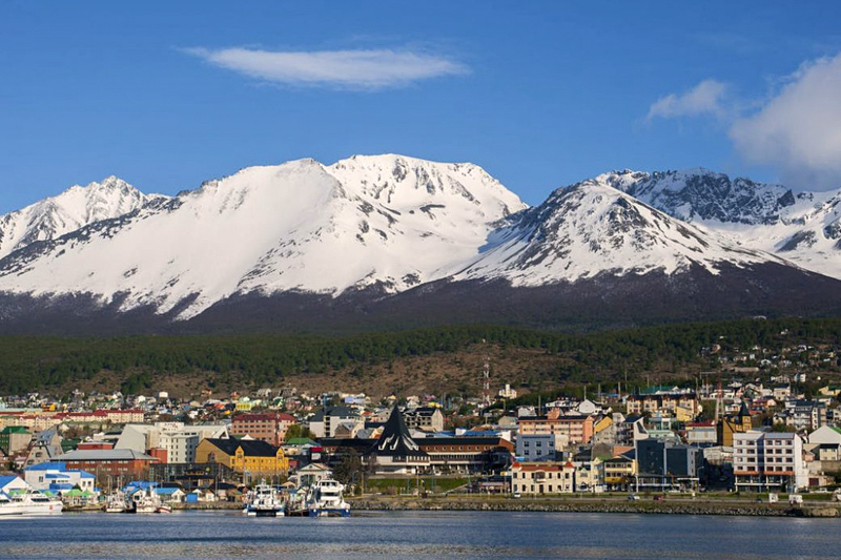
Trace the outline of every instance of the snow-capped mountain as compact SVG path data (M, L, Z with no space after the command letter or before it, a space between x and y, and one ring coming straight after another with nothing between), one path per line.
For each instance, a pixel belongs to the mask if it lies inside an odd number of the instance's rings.
M833 229L837 193L795 195L782 187L764 185L704 171L657 173L615 172L557 190L541 205L531 208L476 165L436 163L398 155L356 156L327 166L307 158L274 166L251 167L170 198L146 196L115 179L69 191L12 214L0 240L7 254L0 261L0 332L77 331L98 328L98 332L136 332L143 320L148 330L283 329L418 325L467 321L495 321L562 328L568 323L633 324L647 321L734 317L767 313L816 313L841 308L841 281L804 270L789 261L807 263L808 230L833 240L841 236L841 227ZM779 231L792 248L772 246L777 255L767 252L769 231ZM791 236L807 228L800 242Z
M403 156L353 157L328 167L312 160L295 161L277 166L247 168L229 177L205 183L199 189L148 205L132 214L92 224L73 233L13 254L0 263L0 291L41 296L75 293L91 294L106 304L119 294L122 310L151 305L161 314L188 303L178 316L183 320L234 294L294 291L339 294L350 288L361 289L376 286L389 293L438 279L476 253L495 223L526 205L481 169L471 164L438 164Z
M120 216L136 210L152 200L164 198L159 195L147 196L120 179L111 176L98 183L94 181L86 186L74 185L57 196L44 199L26 207L0 216L0 258L37 241L51 240L89 224L103 220Z
M730 236L743 246L776 254L805 268L837 278L841 277L841 189L827 192L794 192L782 186L759 183L743 178L730 179L727 175L699 168L690 170L647 173L628 170L604 174L584 183L588 184L613 186L675 218Z
M687 271L694 266L716 275L722 263L739 267L771 262L787 265L785 261L763 252L743 248L725 237L679 221L606 184L586 182L557 190L541 205L515 216L509 225L494 232L480 258L460 275L466 278L502 277L511 281L514 286L538 286L560 281L574 281L603 274L620 276L658 271L669 275Z

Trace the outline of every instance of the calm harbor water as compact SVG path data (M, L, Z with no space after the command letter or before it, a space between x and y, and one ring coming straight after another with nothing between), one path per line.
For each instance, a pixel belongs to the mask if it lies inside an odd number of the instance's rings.
M146 516L93 514L67 514L57 517L21 519L0 518L0 556L3 560L46 558L180 559L185 558L309 559L420 558L531 559L540 558L591 559L789 559L838 558L841 554L841 524L838 520L771 518L670 516L654 515L437 512L363 513L347 519L250 519L234 513L210 512L187 512L168 515Z

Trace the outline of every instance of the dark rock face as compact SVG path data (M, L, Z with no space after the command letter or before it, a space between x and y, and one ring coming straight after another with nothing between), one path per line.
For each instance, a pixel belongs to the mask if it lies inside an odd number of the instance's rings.
M339 297L307 293L282 293L271 296L243 295L226 299L188 321L172 321L183 306L160 316L150 309L118 312L119 300L104 306L85 294L52 299L0 295L0 334L32 333L69 335L150 333L305 332L342 333L376 330L417 328L448 324L494 323L566 331L586 331L602 328L630 327L671 322L736 319L756 315L779 316L783 315L820 316L841 314L841 281L778 264L763 264L751 268L723 267L717 275L698 268L669 276L658 272L618 277L605 274L590 279L531 288L515 288L503 280L451 282L446 281L424 284L398 294L388 294L379 286L348 292Z

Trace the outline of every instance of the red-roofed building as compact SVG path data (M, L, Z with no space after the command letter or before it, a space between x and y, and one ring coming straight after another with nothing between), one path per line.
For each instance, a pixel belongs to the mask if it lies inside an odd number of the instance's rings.
M517 462L511 467L512 479L512 492L516 494L549 494L572 493L575 488L575 466L570 462L563 463L551 462Z
M283 443L287 430L291 425L296 423L296 419L291 415L284 413L249 413L237 415L233 418L229 434L236 437L249 436L254 439L263 441L277 447Z

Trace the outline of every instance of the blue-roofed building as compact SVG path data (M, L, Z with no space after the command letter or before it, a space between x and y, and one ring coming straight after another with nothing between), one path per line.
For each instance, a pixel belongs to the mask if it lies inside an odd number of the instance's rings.
M22 478L15 476L0 476L0 492L9 495L15 492L31 490L30 485Z
M66 468L66 463L59 461L51 461L24 468L24 477L27 483L37 490L42 491L47 491L54 495L62 495L75 488L97 494L98 492L95 486L95 475L85 471Z
M155 487L154 490L156 494L160 497L162 501L169 502L184 502L186 494L180 487Z

